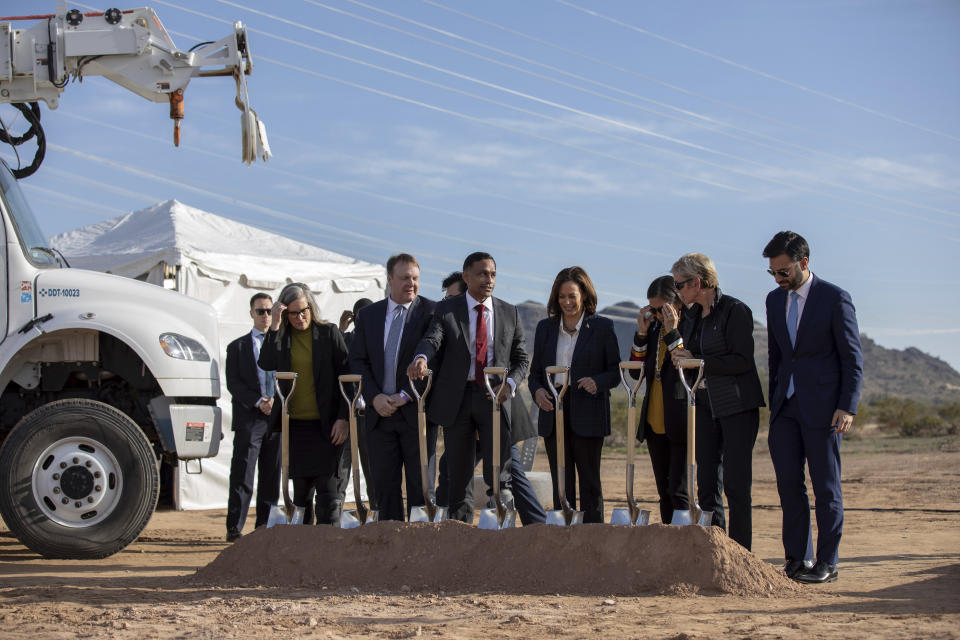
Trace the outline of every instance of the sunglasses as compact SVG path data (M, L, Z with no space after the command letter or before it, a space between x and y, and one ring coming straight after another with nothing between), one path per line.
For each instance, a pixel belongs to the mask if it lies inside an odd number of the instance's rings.
M306 308L297 311L289 310L285 312L288 318L296 317L300 319L305 319L310 313L310 307L304 307Z
M270 314L272 310L270 309L258 308L253 310L256 314L261 316Z
M793 269L780 269L776 270L771 268L769 268L765 271L772 276L776 276L778 275L785 278L793 276Z
M675 283L675 288L677 291L681 291L685 286L695 280L697 278L691 278L684 281L680 281Z
M656 307L649 306L649 311L653 314L658 314L662 311L662 307Z

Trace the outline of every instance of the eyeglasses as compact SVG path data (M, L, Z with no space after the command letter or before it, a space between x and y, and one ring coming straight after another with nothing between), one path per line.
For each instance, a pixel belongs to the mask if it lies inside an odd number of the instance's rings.
M292 318L296 317L300 319L304 319L310 314L310 310L309 306L297 311L292 310L288 310L285 312L288 318Z
M767 272L772 276L776 276L778 275L785 278L793 276L793 269L778 269L776 270L768 267Z
M253 310L256 314L261 316L270 314L272 310L267 308L256 308L258 309L253 309Z
M658 307L656 308L651 306L650 305L649 310L652 314L658 314L662 311L662 307Z
M691 278L684 281L680 281L675 283L675 288L677 291L681 291L685 286L695 280L697 278L693 277L695 278Z

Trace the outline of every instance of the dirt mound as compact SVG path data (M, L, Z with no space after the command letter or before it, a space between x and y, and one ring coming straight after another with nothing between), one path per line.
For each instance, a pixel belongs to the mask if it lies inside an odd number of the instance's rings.
M797 592L796 586L773 567L737 545L718 529L697 527L585 525L567 528L543 525L521 527L498 532L482 530L451 520L439 524L382 522L347 531L331 527L284 526L258 530L234 543L192 578L196 583L223 586L304 586L384 592L438 592L625 595L647 593L691 594L696 593L781 596Z

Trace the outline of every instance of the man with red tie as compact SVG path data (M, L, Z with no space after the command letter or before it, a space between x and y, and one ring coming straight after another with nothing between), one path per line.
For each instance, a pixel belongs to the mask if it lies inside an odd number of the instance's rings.
M431 422L444 425L444 441L449 467L449 517L470 523L474 514L465 499L465 489L472 477L475 464L475 444L478 433L483 452L483 474L488 487L499 481L503 503L512 508L510 447L501 447L500 458L501 470L499 479L493 479L492 448L492 405L484 384L483 368L488 366L507 367L507 380L491 380L495 392L506 383L506 401L501 404L501 442L510 442L511 400L517 385L525 379L529 366L529 356L526 352L522 327L516 307L492 296L496 280L496 264L492 256L483 252L474 252L465 259L462 272L468 291L437 303L430 326L415 350L416 355L407 372L410 378L421 378L428 367L434 367L434 386L428 399L427 416Z

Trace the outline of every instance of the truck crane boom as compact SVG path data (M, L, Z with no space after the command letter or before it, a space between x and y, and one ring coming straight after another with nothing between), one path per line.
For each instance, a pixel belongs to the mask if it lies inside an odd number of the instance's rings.
M184 90L193 77L232 76L236 83L236 105L241 111L242 161L249 165L259 157L265 162L271 155L264 125L250 106L246 80L253 67L244 25L235 21L232 33L216 41L202 43L186 51L179 50L153 10L149 8L123 10L112 8L102 12L83 13L76 9L67 10L64 0L60 0L55 14L26 16L0 17L0 103L15 104L31 125L31 131L20 139L0 130L0 139L17 144L37 134L39 144L42 139L37 102L42 101L51 109L57 109L60 95L70 80L80 81L87 76L102 76L151 101L170 103L170 116L174 121L174 145L180 142L180 123L184 116ZM16 28L15 23L35 21L29 28ZM31 171L18 177L32 173L39 164L36 159Z

